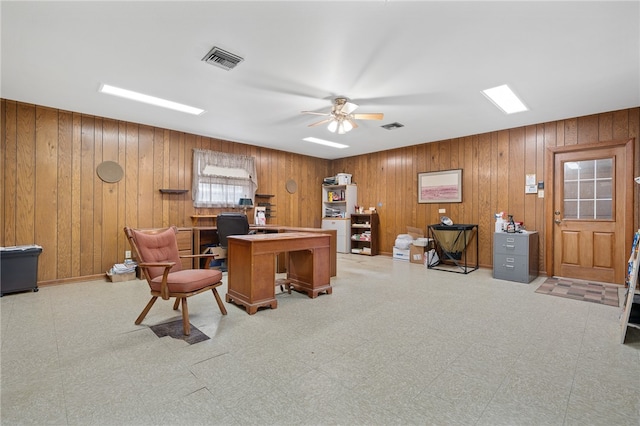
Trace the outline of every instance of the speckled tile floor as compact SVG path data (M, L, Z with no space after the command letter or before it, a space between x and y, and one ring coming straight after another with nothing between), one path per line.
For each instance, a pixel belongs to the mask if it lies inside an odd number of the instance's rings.
M630 330L626 344L620 345L619 308L534 293L544 276L527 285L493 279L490 270L482 269L463 275L434 270L382 256L370 257L338 254L338 277L332 278L333 294L311 299L302 294L278 294L278 309L263 309L251 317L235 305L227 304L228 316L221 315L211 294L201 294L189 300L191 323L211 338L192 345L170 337L158 338L148 326L181 318L169 302L158 301L140 327L133 323L149 298L145 281L111 283L95 281L40 288L39 292L7 295L1 298L1 424L6 425L248 425L403 425L640 425L640 330Z

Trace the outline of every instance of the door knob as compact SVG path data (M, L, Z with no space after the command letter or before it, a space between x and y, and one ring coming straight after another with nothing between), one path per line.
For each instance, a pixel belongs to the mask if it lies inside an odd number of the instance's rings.
M556 219L553 221L557 224L560 224L562 221L558 219Z

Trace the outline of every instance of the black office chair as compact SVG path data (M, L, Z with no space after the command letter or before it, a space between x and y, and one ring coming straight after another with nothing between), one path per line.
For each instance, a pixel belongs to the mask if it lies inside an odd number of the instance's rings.
M245 235L249 234L249 225L247 216L242 213L222 213L216 217L218 240L220 247L227 249L227 237L235 235Z
M226 212L218 215L216 219L216 223L219 246L226 250L228 246L227 239L228 236L239 235L245 235L249 234L249 225L247 216L242 213ZM226 265L223 265L222 269L223 273L227 271Z
M227 249L228 244L227 240L227 236L255 234L255 231L249 231L249 223L246 215L242 213L235 213L230 212L226 213L222 213L216 217L218 240L220 247ZM285 288L290 294L291 290L283 280L277 280L276 284L280 287L281 292L285 292Z

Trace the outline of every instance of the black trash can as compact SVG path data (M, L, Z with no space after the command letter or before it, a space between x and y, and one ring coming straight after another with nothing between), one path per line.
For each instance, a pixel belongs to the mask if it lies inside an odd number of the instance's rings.
M42 251L42 247L37 245L21 245L23 246L0 247L0 297L6 294L24 291L38 291L37 282L38 257Z

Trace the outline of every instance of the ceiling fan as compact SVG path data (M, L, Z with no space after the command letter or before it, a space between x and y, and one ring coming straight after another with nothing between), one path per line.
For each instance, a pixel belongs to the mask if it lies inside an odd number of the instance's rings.
M328 123L328 130L334 133L343 134L353 129L358 127L356 120L383 120L383 113L368 113L354 114L353 112L359 106L350 102L345 97L339 97L334 100L334 104L330 112L326 113L321 113L310 111L302 111L303 114L319 115L324 116L328 116L328 118L309 125L309 127L312 127Z

